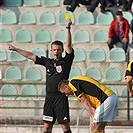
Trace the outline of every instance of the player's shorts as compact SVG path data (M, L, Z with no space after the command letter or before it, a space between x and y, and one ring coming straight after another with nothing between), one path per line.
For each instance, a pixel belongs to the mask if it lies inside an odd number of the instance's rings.
M117 95L113 94L107 98L101 105L97 107L95 113L94 117L93 122L112 122L115 117L117 113L118 102L118 98Z
M43 113L43 121L45 121L45 122L54 124L57 118L58 123L61 124L67 121L68 122L70 121L69 114L69 108L68 101L68 97L67 97L63 94L59 94L61 95L47 95L45 101Z

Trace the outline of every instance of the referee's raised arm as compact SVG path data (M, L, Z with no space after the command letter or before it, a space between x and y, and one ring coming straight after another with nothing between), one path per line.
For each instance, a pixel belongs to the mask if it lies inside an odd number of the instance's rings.
M72 23L71 19L67 19L66 22L67 22L66 27L66 42L65 49L68 54L72 53L72 42L71 39L72 41L71 34L71 30L70 32Z

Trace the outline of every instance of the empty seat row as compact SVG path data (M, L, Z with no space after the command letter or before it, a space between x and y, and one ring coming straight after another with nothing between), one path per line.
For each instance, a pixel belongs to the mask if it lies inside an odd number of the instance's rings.
M74 34L73 35L73 43L91 43L89 42L96 43L106 43L108 39L108 32L106 31L107 30L97 29L92 36L92 42L91 39L90 34L88 30L84 30L80 29L82 30L76 30ZM15 34L14 34L8 29L0 29L0 33L1 39L0 37L0 42L4 43L7 42L14 42L12 41L19 43L30 43L32 42L32 38L31 31L27 29L21 29L17 30ZM50 43L52 40L52 36L50 31L46 29L39 29L35 31L33 42L36 43ZM54 36L54 40L59 40L63 42L64 43L66 43L66 30L64 29L59 29L55 31ZM14 41L13 39L14 37Z
M19 94L17 89L15 85L7 84L8 85L3 85L0 91L0 94L2 98L18 98L16 97L26 98L30 99L40 97L44 98L46 95L46 86L42 87L42 88L39 95L37 88L33 85L23 85L21 90L20 93L21 94ZM118 93L118 91L116 87L114 86L106 86L109 88L113 91L115 92L115 94L122 97L119 99L122 101L127 101L127 87L124 87L122 90L120 95ZM133 98L130 98L130 101L133 101Z
M17 6L15 7L22 6L41 6L41 5L53 7L54 6L55 7L56 6L60 6L60 0L43 0L43 3L41 3L41 0L5 0L5 6L11 6L12 7Z
M19 94L17 89L15 85L7 84L5 85L3 85L0 91L0 93L1 97L10 98L15 98L19 96L17 95L21 95L21 97L33 98L37 98L37 95L40 95L39 97L45 97L46 93L46 87L44 87L46 86L42 87L41 92L42 93L38 94L37 88L33 85L23 85L21 90L20 94Z
M85 49L81 48L74 48L74 52L75 56L74 58L74 62L85 62L87 61L86 57L87 59L86 54L88 57L88 61L91 62L125 62L126 60L126 56L124 50L121 48L114 48L110 50L108 54L109 54L108 60L107 58L106 60L106 54L105 50L101 48L94 48L90 50L85 51ZM7 52L6 48L0 47L0 61L24 61L28 60L26 58L15 51L10 51L10 59L8 59ZM31 51L31 52L40 57L43 56L47 57L47 53L45 49L41 48L33 48ZM52 53L48 56L50 56L50 58L52 58L52 56L53 58ZM65 56L65 52L63 52L63 56Z
M19 15L19 20L17 20L17 16L16 16L15 12L11 11L3 11L1 15L1 24L37 24L37 20L36 15L33 11L25 11L21 12L20 17ZM78 22L76 23L79 25L94 25L92 24L101 25L110 25L113 19L114 19L112 14L111 12L99 13L97 17L96 18L96 22L95 24L95 19L93 13L89 12L81 12L77 17ZM63 25L67 24L66 23L65 13L66 15L66 13L70 14L71 18L73 24L75 24L75 17L73 13L69 11L64 11L60 12L58 16L55 15L53 11L44 11L44 12L40 14L39 20L39 24L48 25L55 25L57 17L58 17L58 24ZM132 19L132 14L129 12L123 12L123 15L129 22L130 23Z
M103 80L103 82L121 82L122 80L122 78L123 76L121 71L120 68L116 67L111 67L107 68L107 69L104 74L104 79L103 79L101 69L98 67L88 67L85 71L85 75L93 78L98 81L102 81ZM73 78L75 76L81 76L82 74L82 73L81 69L77 66L73 66L71 69L69 77L69 79Z

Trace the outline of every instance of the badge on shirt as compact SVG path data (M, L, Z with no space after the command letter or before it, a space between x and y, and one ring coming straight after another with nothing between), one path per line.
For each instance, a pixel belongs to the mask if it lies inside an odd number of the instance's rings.
M56 71L59 73L63 72L62 71L62 67L60 66L56 66Z

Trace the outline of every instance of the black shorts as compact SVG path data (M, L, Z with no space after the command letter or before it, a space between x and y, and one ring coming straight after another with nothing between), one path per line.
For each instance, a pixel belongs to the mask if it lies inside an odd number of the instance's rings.
M61 95L47 95L45 101L43 113L43 121L45 121L45 122L54 124L57 118L58 123L61 124L65 122L69 122L70 121L69 114L69 108L68 101L68 97L67 97L63 94L59 94Z

